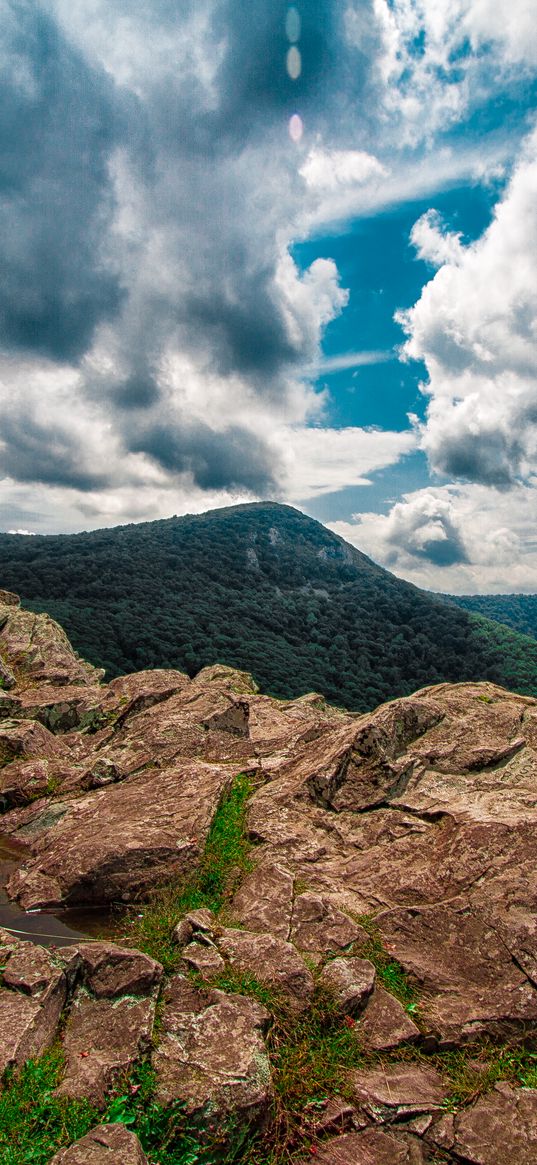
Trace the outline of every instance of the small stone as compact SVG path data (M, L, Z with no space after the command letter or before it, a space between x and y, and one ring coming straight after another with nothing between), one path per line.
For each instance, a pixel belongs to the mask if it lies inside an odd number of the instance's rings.
M319 895L311 892L305 892L295 898L293 910L290 937L294 944L301 950L314 953L318 952L324 954L330 951L342 950L357 941L366 942L368 936L364 929L335 907L331 902Z
M376 1051L389 1050L407 1042L414 1042L419 1036L419 1030L397 999L382 988L376 986L360 1021L360 1033L367 1048Z
M189 943L192 938L194 931L192 924L184 917L174 928L172 934L173 941L179 945Z
M337 958L327 964L320 976L320 984L329 989L334 996L340 1009L344 1014L353 1016L359 1013L364 1007L373 990L376 972L372 963L368 960L353 957L351 958Z
M446 1094L441 1077L433 1067L398 1063L386 1064L381 1068L353 1073L351 1079L354 1095L361 1110L375 1121L389 1121L406 1116L411 1116L438 1111L441 1107Z
M302 1010L307 1007L313 993L313 979L311 973L292 945L270 934L260 934L226 928L218 939L218 946L229 961L232 967L252 975L262 983L285 996L289 1004L296 1010Z
M345 1133L356 1127L355 1120L358 1114L353 1106L338 1097L330 1097L325 1107L319 1114L315 1120L315 1133L319 1135L340 1134Z
M203 933L212 934L215 924L215 919L212 911L206 908L201 908L191 911L185 915L185 919L192 927L194 931L198 931Z
M82 971L85 984L96 998L115 998L126 995L143 995L151 993L159 984L163 973L162 965L140 951L122 947L106 942L93 942L77 946L82 963Z
M182 957L187 964L201 975L204 980L209 980L225 970L226 963L214 945L207 946L197 942L192 942L185 947L182 953Z

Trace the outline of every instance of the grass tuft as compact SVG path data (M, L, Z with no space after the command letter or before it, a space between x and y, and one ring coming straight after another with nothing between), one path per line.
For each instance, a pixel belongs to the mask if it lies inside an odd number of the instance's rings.
M375 967L378 979L383 987L400 1001L413 1016L418 1012L419 1004L419 997L417 989L398 962L385 950L379 932L372 915L356 916L356 921L365 929L369 937L367 942L360 947L360 957L368 959Z
M180 958L180 952L172 937L173 929L185 914L192 910L205 907L217 914L229 904L241 879L251 868L250 848L245 829L247 802L254 789L252 778L246 774L239 774L234 780L230 789L223 797L215 815L198 867L187 877L164 886L155 891L136 917L130 919L129 929L123 937L128 942L160 961L168 972L174 970Z

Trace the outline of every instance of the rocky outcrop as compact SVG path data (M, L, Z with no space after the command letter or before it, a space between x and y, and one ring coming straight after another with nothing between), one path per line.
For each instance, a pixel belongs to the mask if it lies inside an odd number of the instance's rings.
M448 1083L433 1055L490 1041L517 1040L520 1047L537 1045L537 866L534 837L537 820L537 701L484 684L437 685L358 717L330 708L316 695L280 702L261 695L247 675L224 667L206 668L193 680L171 669L124 677L107 685L73 653L60 629L46 617L29 614L0 592L0 800L2 833L27 848L7 890L24 908L140 902L159 884L194 873L217 810L237 773L249 772L256 787L247 812L252 864L220 918L203 909L188 912L175 929L176 973L164 981L159 963L116 944L85 944L59 951L44 951L1 934L0 1016L4 1069L42 1051L60 1030L66 1058L59 1094L103 1101L109 1087L142 1055L152 1055L160 1103L182 1102L190 1113L259 1122L267 1118L273 1093L267 1042L271 1011L241 992L250 984L292 1023L301 1023L323 997L361 1048L364 1067L349 1072L344 1100L330 1094L308 1121L318 1160L328 1165L424 1165L438 1161L488 1165L528 1165L535 1155L537 1112L534 1090L504 1083L457 1112L444 1110ZM163 1012L156 1035L153 1022L159 989ZM104 1150L82 1140L82 1153Z

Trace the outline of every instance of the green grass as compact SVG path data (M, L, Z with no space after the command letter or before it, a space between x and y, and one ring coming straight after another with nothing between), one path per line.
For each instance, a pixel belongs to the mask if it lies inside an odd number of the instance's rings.
M400 1001L411 1015L415 1015L419 1009L419 997L417 989L398 962L391 957L384 947L379 932L372 915L356 916L356 921L365 929L368 935L368 941L360 946L360 957L368 959L375 967L380 984L391 994Z
M242 877L251 867L249 855L250 849L245 830L247 802L254 789L252 777L240 773L234 780L230 789L223 797L217 810L198 866L188 877L161 887L140 910L140 916L132 918L124 939L161 962L167 971L174 970L180 957L180 950L173 940L173 928L188 911L205 907L218 914L228 905Z
M27 1062L20 1074L8 1073L0 1098L0 1165L45 1165L57 1150L84 1135L100 1119L95 1109L87 1100L70 1100L54 1097L53 1092L59 1078L64 1058L60 1049L52 1047L40 1059Z
M244 1165L287 1165L298 1151L305 1151L316 1142L315 1128L316 1118L329 1097L336 1095L351 1096L348 1078L349 1071L363 1066L365 1061L358 1037L359 1025L351 1018L342 1015L333 996L317 984L309 1007L297 1014L283 997L251 976L230 970L214 979L214 985L229 992L234 991L251 996L267 1008L273 1019L266 1038L274 1095L270 1121L262 1131L252 1135L238 1159Z
M82 1137L99 1123L122 1123L136 1133L152 1165L219 1165L232 1160L229 1139L226 1129L208 1139L203 1123L189 1116L180 1102L164 1107L154 1099L154 1073L147 1062L139 1063L129 1076L122 1080L102 1112L85 1100L74 1100L53 1095L63 1069L63 1052L57 1047L47 1051L42 1057L27 1062L19 1074L8 1073L0 1099L0 1165L46 1165L57 1151Z

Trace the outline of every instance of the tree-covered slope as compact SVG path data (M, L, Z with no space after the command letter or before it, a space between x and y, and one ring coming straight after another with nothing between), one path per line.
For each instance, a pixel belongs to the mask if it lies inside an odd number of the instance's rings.
M396 579L318 523L290 507L261 503L216 510L208 513L74 535L38 536L0 535L0 585L19 593L29 609L48 612L62 623L78 651L95 664L105 666L109 676L149 667L174 666L195 674L202 666L218 661L251 671L265 692L287 697L315 689L335 703L354 709L369 709L382 701L434 682L489 679L522 692L537 694L537 644Z
M518 632L537 639L537 594L496 594L492 595L446 596L451 602L464 609L476 613L503 624Z

